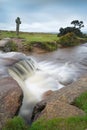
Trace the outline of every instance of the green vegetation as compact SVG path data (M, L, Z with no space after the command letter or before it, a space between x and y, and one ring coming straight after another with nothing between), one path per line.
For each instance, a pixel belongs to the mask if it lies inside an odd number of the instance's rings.
M85 117L77 117L61 118L57 118L46 120L48 119L40 119L33 123L31 127L30 127L25 123L23 119L19 117L15 117L12 119L8 120L6 124L2 130L85 130L87 127L87 116L83 116Z
M81 43L85 42L85 39L77 37L75 34L75 33L70 32L72 33L68 33L65 35L60 37L59 41L58 39L59 44L63 47L72 46L79 45Z
M56 42L57 39L58 41L57 35L56 34L44 33L32 33L24 32L20 32L20 36L19 34L18 38L25 39L27 41L32 42L36 41L34 42ZM0 34L1 37L4 38L8 37L11 38L17 38L17 37L14 31L1 31Z
M84 21L74 20L70 23L74 25L74 27L70 27L62 28L62 26L59 30L59 32L57 36L59 37L58 43L63 47L73 46L83 43L87 41L87 36L82 33L80 29L83 27L84 27L83 22Z
M9 119L6 124L3 128L2 130L29 130L29 126L26 125L24 120L20 117L14 117L13 119Z
M21 31L19 35L15 35L17 34L13 31L1 31L0 34L0 39L6 38L7 37L12 38L16 38L17 43L19 41L20 41L20 45L21 43L24 51L26 50L27 51L32 51L35 47L43 49L49 51L53 51L57 49L59 47L68 47L77 45L81 43L81 44L86 42L87 40L87 36L82 33L79 28L71 27L68 27L64 28L60 28L60 32L57 37L57 34L43 33L34 33L22 32ZM21 49L20 51L22 51ZM13 50L14 52L14 49Z
M83 26L84 28L83 22L84 21L74 20L70 23L74 25L74 28L76 28L76 25L80 30Z
M85 130L87 127L87 117L71 117L69 118L59 118L47 120L45 119L41 119L33 123L30 129L31 130Z
M65 28L60 28L58 36L61 37L59 36L63 36L67 34L68 33L73 33L77 36L79 37L83 37L84 36L82 32L81 33L80 29L73 27L67 27Z
M24 42L20 43L22 44L26 47L24 48L29 48L27 49L31 51L33 48L34 47L36 46L37 47L44 49L48 51L52 51L57 49L58 46L56 40L57 42L58 38L56 34L42 33L30 33L20 32L20 35L18 36L16 36L15 32L9 31L1 31L1 34L0 34L2 38L9 37L9 38L13 38L24 39Z
M8 38L6 37L12 38L17 37L15 32L13 31L0 31L0 36L3 40L3 38Z
M83 37L84 36L80 29L83 27L84 27L83 22L84 21L74 20L70 23L74 25L74 27L70 27L62 28L62 26L59 30L58 36L62 36L68 34L66 33L71 33L71 32L75 34L76 36Z
M5 46L3 50L5 52L17 51L17 46L13 41L9 41Z
M76 99L73 104L78 107L85 111L87 115L87 92L86 92L82 94L77 98Z

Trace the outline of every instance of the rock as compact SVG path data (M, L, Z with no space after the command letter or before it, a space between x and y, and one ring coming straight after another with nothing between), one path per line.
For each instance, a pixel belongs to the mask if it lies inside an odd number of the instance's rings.
M57 99L70 104L73 104L74 100L84 92L87 91L87 76L79 79L75 82L65 87L61 88L61 89L56 91L52 94L50 94L52 95L46 98L46 102L51 101L57 100Z
M52 90L49 90L42 95L42 99L44 99L51 95L53 92Z
M85 112L74 106L60 101L59 100L55 100L57 101L51 102L51 101L46 104L44 101L43 104L37 104L36 108L34 108L34 112L32 118L33 122L34 121L39 118L43 118L47 119L58 118L56 117L60 118L63 117L64 118L74 116L84 116L85 114Z
M37 104L36 105L34 108L32 116L32 121L36 121L35 120L40 118L41 117L51 118L58 117L62 117L77 116L81 116L86 114L83 111L76 107L72 105L75 99L79 96L84 92L87 91L87 76L85 77L84 77L73 83L72 84L60 89L60 90L54 92L50 95L48 96L42 101ZM40 109L40 107L42 108L44 109Z
M31 122L36 120L39 116L46 106L46 102L41 102L37 103L33 110L32 117L31 118Z
M0 41L0 48L3 48L7 43L11 41L11 39L9 38L5 38L1 40Z
M15 80L14 80L10 77L6 77L1 79L0 80L0 129L2 128L8 119L13 117L17 114L22 102L22 97L23 97L21 88L19 86Z
M0 41L0 50L2 50L2 51L6 49L5 45L6 46L10 41L11 43L11 39L9 38L5 38L1 40ZM7 47L6 53L7 52L9 51Z

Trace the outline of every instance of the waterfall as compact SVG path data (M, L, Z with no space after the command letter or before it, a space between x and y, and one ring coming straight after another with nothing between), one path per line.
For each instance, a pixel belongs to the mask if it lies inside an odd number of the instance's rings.
M22 60L16 63L11 67L9 69L11 74L12 71L13 73L14 74L15 74L21 79L24 81L28 76L29 78L31 74L32 75L35 71L37 69L33 61L29 58L30 59Z
M21 59L10 66L8 70L10 75L17 81L23 91L23 100L22 105L20 109L19 114L21 116L29 123L30 121L32 112L34 107L36 103L42 100L43 95L46 91L50 90L54 91L59 89L65 86L63 85L66 84L66 85L74 81L77 77L76 72L77 68L71 63L66 63L65 65L61 66L55 65L52 63L43 62L37 63L32 59L34 58L28 57L27 56L22 59Z
M41 101L43 93L49 90L57 90L58 88L58 82L54 79L48 74L42 70L39 69L38 66L34 60L30 58L25 58L25 61L24 59L14 64L10 67L9 67L8 71L9 69L9 74L18 82L21 87L23 91L23 103L19 113L20 117L21 116L26 120L29 122L30 122L32 111L34 106L37 102Z
M73 48L57 49L59 50L48 54L34 55L39 62L37 63L35 59L34 61L34 58L29 57L22 53L16 52L12 52L6 53L0 52L0 78L11 75L18 83L23 91L23 101L19 114L21 116L26 120L29 122L31 117L31 115L33 108L37 102L41 101L44 93L49 90L55 91L56 90L60 89L66 85L67 85L77 80L78 77L82 74L87 73L87 63L86 65L87 59L87 47L83 45L78 47Z

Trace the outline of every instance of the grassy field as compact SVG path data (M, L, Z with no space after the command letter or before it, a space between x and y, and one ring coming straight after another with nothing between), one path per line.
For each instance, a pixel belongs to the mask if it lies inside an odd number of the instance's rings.
M17 36L15 32L9 31L1 31L0 34L0 39L7 38L5 37L14 38L23 39L24 42L21 43L26 46L28 47L25 47L30 49L34 47L35 45L40 48L44 49L48 51L52 51L57 49L58 47L57 41L58 39L57 34L45 33L32 33L20 32L19 36Z
M45 33L30 33L24 32L20 32L19 37L17 38L21 38L26 39L26 40L31 42L32 41L45 42L54 42L58 40L57 34ZM3 38L8 37L12 38L17 37L16 33L12 31L1 31L0 33L0 37Z

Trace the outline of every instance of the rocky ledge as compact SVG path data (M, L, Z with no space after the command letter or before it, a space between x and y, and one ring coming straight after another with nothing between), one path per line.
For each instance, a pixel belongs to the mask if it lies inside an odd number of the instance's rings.
M22 91L16 81L14 80L10 77L3 77L5 78L1 78L0 81L0 129L1 129L8 119L13 117L17 114L22 102L22 98L23 96Z
M77 81L68 86L65 87L57 91L53 92L46 96L44 98L41 102L37 103L35 107L34 108L32 116L32 121L38 120L38 119L43 117L47 119L51 119L57 117L64 117L62 118L73 116L81 116L85 115L85 112L73 105L74 100L80 95L84 92L86 92L87 90L87 76L86 76L82 78L81 78Z

